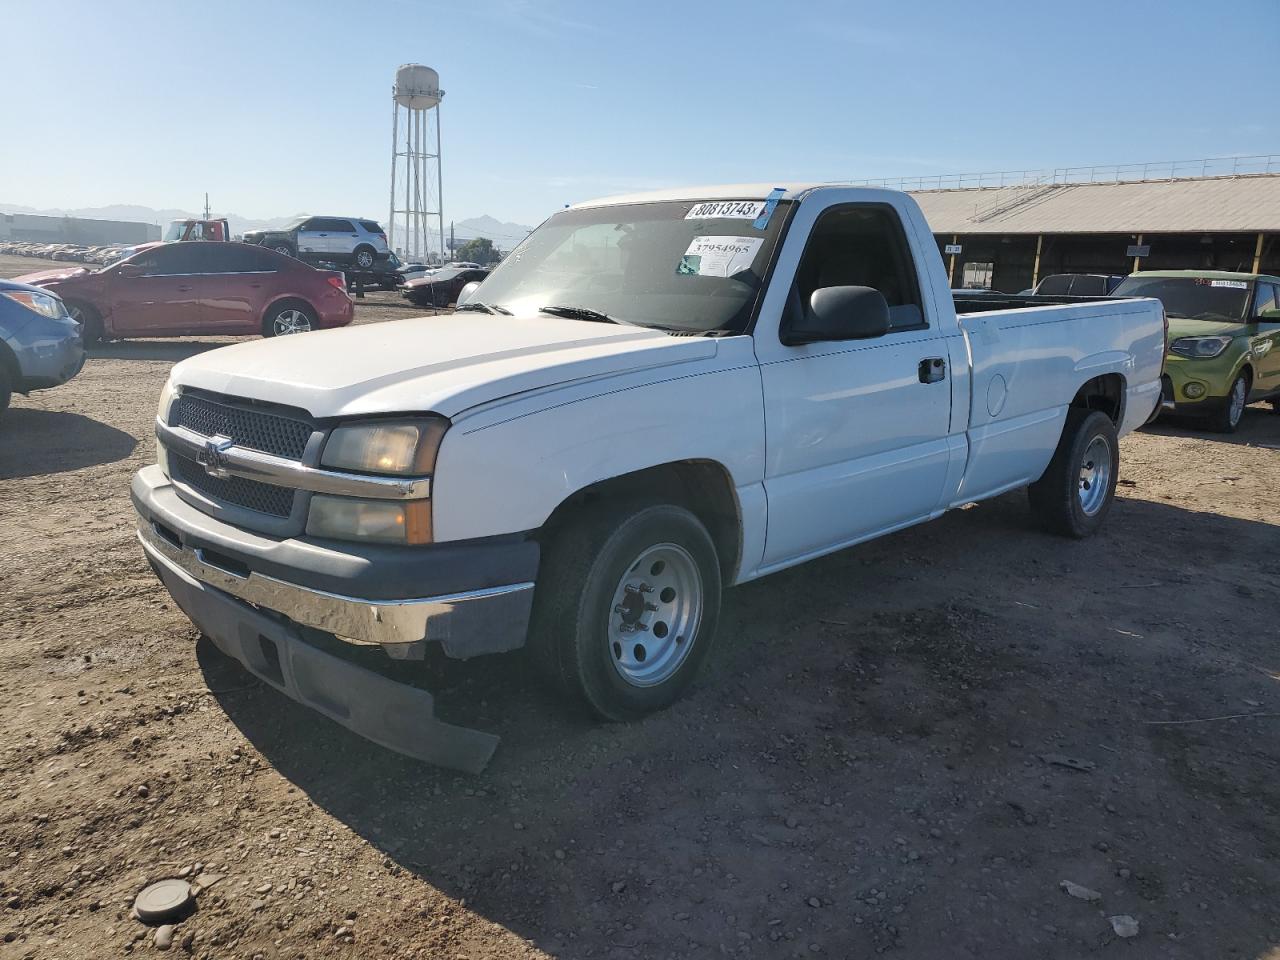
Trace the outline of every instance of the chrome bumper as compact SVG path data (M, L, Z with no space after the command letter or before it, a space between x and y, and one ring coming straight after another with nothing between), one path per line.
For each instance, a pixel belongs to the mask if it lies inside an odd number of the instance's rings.
M442 596L415 599L371 601L310 589L252 571L242 575L212 563L204 550L179 547L157 531L154 524L140 516L137 536L151 561L182 572L189 577L250 604L282 614L296 623L319 629L352 643L382 646L389 656L398 659L420 658L425 642L440 642L449 653L453 641L480 634L505 634L517 630L523 635L531 613L534 583L526 582Z

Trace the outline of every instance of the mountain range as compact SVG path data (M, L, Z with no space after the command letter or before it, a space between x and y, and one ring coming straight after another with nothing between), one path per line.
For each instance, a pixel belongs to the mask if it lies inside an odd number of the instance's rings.
M116 220L160 224L163 228L170 220L202 216L199 212L177 209L157 209L139 205L117 204L98 207L66 209L61 208L43 209L0 201L0 213ZM481 236L490 239L501 249L510 249L534 228L521 224L501 221L491 216L482 216L455 221L452 225L455 236L460 242ZM287 224L302 214L263 220L214 212L215 217L224 216L228 219L232 235L239 235L247 230L276 229ZM450 223L445 224L446 233L450 228Z

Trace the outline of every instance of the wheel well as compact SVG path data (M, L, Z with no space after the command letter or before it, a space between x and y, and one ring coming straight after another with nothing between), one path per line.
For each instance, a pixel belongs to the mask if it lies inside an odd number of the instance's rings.
M287 306L293 306L305 310L313 319L318 316L314 307L307 301L298 297L284 296L270 303L263 313L260 325L265 336L268 321L277 309Z
M575 492L558 505L542 528L545 534L552 534L581 510L600 504L640 498L655 499L685 507L703 523L715 544L723 578L728 582L736 573L742 550L740 513L732 481L725 467L718 462L706 460L686 460L659 465L597 482Z
M1125 397L1125 381L1121 374L1104 374L1091 379L1082 385L1071 402L1070 407L1091 410L1098 410L1107 414L1118 428L1122 420Z
M15 355L7 344L0 340L0 369L7 377L10 389L16 392L21 392L22 378L20 369Z

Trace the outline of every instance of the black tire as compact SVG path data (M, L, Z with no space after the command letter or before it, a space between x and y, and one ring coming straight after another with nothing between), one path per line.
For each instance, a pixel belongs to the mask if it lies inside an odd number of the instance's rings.
M66 306L69 313L80 322L82 343L86 346L95 344L102 340L104 332L103 322L96 309L88 304L77 301L67 301Z
M582 701L601 720L620 722L635 720L671 705L687 689L711 652L719 617L722 587L715 545L703 524L688 510L671 504L639 504L611 512L598 510L581 515L545 545L534 605L530 649L538 667L565 693ZM648 550L675 544L695 566L701 585L701 614L690 635L665 643L673 658L670 674L647 686L626 680L612 632L622 619L614 595L633 574L643 584L645 573L633 566ZM625 642L663 644L669 636L664 623L654 620L644 633L635 633ZM662 616L661 607L657 614L641 613L640 618Z
M0 357L0 414L4 413L10 405L13 391L13 385L10 380L10 375L4 364L3 359Z
M354 266L361 270L372 270L376 257L376 253L373 248L366 245L357 247L352 254L352 261Z
M1244 408L1247 404L1250 385L1247 374L1242 372L1233 382L1225 400L1219 409L1206 420L1209 428L1216 432L1227 434L1234 433L1242 420ZM1235 402L1237 391L1241 392L1240 403Z
M1068 411L1067 421L1053 458L1041 478L1028 488L1028 495L1033 514L1045 529L1061 535L1081 539L1093 535L1104 521L1112 505L1119 469L1119 448L1115 425L1105 413L1073 408ZM1105 477L1096 473L1102 462L1094 460L1102 443L1106 448ZM1093 472L1092 486L1086 476L1086 471Z
M315 312L306 304L296 301L285 301L272 305L268 310L263 321L263 337L272 337L312 331L317 329L317 318ZM300 315L300 319L293 319L290 315ZM300 325L305 323L305 329Z

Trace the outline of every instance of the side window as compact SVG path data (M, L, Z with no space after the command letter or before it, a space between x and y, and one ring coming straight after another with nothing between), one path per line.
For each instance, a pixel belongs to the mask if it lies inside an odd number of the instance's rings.
M323 218L318 221L319 225L315 228L321 232L336 233L354 233L355 230L350 221L332 218Z
M815 289L833 286L865 286L878 290L889 304L890 332L926 327L914 264L898 215L890 206L868 204L836 207L823 213L814 227L798 269L788 312L804 309Z
M141 268L145 276L163 276L193 273L197 271L193 251L203 245L184 242L178 242L161 246L129 259L128 262Z
M1264 311L1275 309L1280 305L1277 301L1277 290L1272 284L1261 282L1256 283L1255 304L1253 315L1256 318L1261 316Z
M203 245L196 259L199 264L199 272L214 273L239 273L274 269L274 266L264 263L271 258L271 254L259 248L233 243L210 243Z

